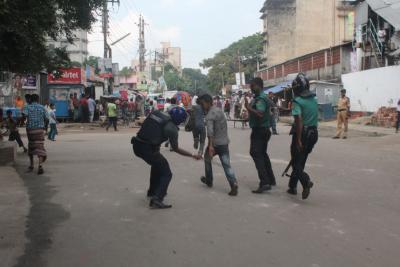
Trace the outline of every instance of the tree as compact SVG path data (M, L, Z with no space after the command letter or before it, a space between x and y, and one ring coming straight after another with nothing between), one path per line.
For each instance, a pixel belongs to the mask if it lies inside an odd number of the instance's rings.
M201 92L208 91L207 78L207 76L202 73L200 69L186 68L184 68L182 72L184 74L182 74L185 84L185 91L195 94Z
M98 66L98 62L100 58L101 57L90 56L85 60L84 65L87 65L93 67L95 71L95 75L96 74L98 75L100 72L100 70Z
M164 68L164 73L165 71L164 78L166 83L169 90L176 90L181 91L185 89L185 83L179 72L172 64L168 63L167 63Z
M79 29L90 30L92 25L95 21L95 13L103 4L104 0L43 0L39 1L29 0L0 0L0 70L21 73L35 73L45 69L49 71L68 66L70 62L65 49L50 48L45 44L48 38L55 40L66 37L69 42L73 41L73 31Z
M120 70L119 75L123 77L130 77L134 72L134 71L130 66L129 68L125 66L125 67L122 68L122 70Z
M236 84L235 73L239 72L239 58L241 65L241 71L244 72L247 81L252 78L257 69L257 62L263 52L263 36L259 33L243 38L217 53L213 58L206 59L199 65L208 70L208 86L212 91L217 92L221 89L223 84Z

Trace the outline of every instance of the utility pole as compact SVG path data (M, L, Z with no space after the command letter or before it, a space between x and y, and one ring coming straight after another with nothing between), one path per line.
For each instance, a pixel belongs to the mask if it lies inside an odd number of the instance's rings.
M113 6L115 3L119 5L119 0L103 0L102 17L102 29L104 41L104 53L103 55L104 59L108 59L107 58L111 59L111 63L112 61L112 52L111 47L108 43L109 25L109 16L108 3L112 3ZM106 81L105 86L109 94L110 93L111 94L113 90L113 80L109 78L106 78L105 81Z
M238 48L237 52L238 58L238 67L240 79L240 85L239 87L241 88L243 83L242 82L241 64L241 60L240 51Z
M145 35L144 28L145 24L144 19L142 15L140 15L139 20L139 25L138 23L139 31L139 71L141 72L145 71L145 67L146 63L145 58L146 51L145 44Z

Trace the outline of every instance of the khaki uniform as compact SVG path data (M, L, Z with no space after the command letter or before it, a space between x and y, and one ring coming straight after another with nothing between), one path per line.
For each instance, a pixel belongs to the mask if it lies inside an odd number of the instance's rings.
M345 96L346 97L340 97L339 102L338 100L337 117L337 128L336 137L341 137L345 138L347 137L348 127L348 118L350 107L350 100L349 98Z

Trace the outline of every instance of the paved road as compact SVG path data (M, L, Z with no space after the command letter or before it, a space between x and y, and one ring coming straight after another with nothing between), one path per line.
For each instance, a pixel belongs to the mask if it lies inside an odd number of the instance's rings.
M148 210L145 195L150 170L142 161L133 157L129 142L134 130L115 133L111 132L71 133L60 136L57 142L48 144L49 160L46 165L46 174L42 177L24 174L26 158L19 158L19 172L24 178L32 204L28 218L26 236L28 241L24 254L18 261L17 267L72 267L95 267L210 266L308 266L312 267L339 266L399 266L400 228L400 189L399 184L400 136L350 138L346 141L321 138L310 159L308 169L316 184L309 200L303 201L285 194L287 179L280 178L278 187L270 193L260 196L251 194L249 190L257 185L256 171L248 153L250 130L231 129L231 155L233 164L240 182L240 196L234 199L227 195L228 186L220 166L215 166L216 179L214 188L210 190L200 184L199 179L203 172L203 164L179 156L168 151L163 151L171 163L174 175L167 201L174 205L173 209L166 211ZM277 176L284 168L288 160L288 148L290 140L287 134L282 134L271 141L270 152ZM182 146L191 148L190 134L182 133ZM288 133L288 127L281 127L284 133Z

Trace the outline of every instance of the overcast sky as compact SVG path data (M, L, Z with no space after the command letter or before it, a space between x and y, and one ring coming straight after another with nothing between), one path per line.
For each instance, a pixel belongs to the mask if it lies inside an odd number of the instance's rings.
M127 33L132 33L129 37L113 47L113 61L120 63L120 67L129 66L132 59L138 58L138 29L137 25L139 14L143 14L147 24L145 28L146 40L146 49L151 50L159 48L161 41L170 41L173 46L180 46L182 50L182 61L184 67L190 67L199 68L199 62L206 58L211 57L217 52L242 37L247 36L262 30L262 22L259 18L263 0L121 0L121 5L110 9L110 38L113 42ZM93 31L89 36L89 55L103 56L103 47L101 29L101 22L93 26Z

